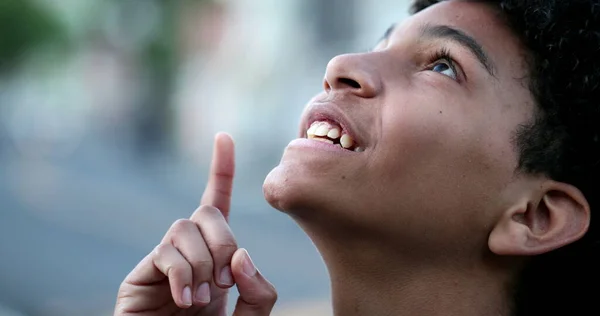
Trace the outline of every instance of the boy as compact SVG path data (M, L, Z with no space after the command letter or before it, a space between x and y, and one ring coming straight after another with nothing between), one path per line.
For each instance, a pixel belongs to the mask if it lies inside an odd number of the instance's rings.
M598 236L590 218L597 201L594 182L600 175L600 91L600 3L595 0L552 1L516 0L416 1L413 16L388 31L382 41L370 52L335 57L327 66L323 91L309 103L300 123L300 138L289 143L279 165L265 178L264 195L271 205L289 215L306 231L321 253L331 276L335 315L596 315L593 292L583 290L584 281L597 285ZM233 173L233 142L223 133L217 137L211 175L201 206L190 219L176 222L159 245L127 277L120 288L115 315L224 315L228 288L236 284L241 294L234 315L268 315L276 299L275 289L256 270L244 249L238 249L227 223Z

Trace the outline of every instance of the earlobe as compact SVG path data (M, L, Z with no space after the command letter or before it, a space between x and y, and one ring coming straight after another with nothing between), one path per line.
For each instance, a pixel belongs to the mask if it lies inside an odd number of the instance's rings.
M547 180L542 187L542 190L537 198L521 201L505 212L496 224L489 237L488 246L493 253L500 255L523 256L530 256L545 253L572 243L584 236L588 229L590 221L590 210L588 202L580 191L572 185Z

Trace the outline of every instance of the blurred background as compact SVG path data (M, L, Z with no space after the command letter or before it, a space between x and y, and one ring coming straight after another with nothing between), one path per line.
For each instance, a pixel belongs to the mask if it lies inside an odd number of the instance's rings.
M409 0L194 0L0 0L0 316L73 315L111 315L118 285L135 264L158 243L173 221L191 215L205 186L214 133L227 130L236 140L237 169L231 223L240 245L247 248L260 269L279 290L278 315L317 315L329 313L329 283L324 265L310 241L290 219L269 207L263 198L261 185L266 174L277 164L284 147L296 136L298 119L305 103L321 89L326 62L339 53L367 50L374 45L391 23L406 17Z

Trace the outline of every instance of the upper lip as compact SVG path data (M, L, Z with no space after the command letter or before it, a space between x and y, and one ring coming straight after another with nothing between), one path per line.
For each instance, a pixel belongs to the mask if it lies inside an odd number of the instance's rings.
M307 113L302 123L301 133L300 137L307 138L306 132L315 121L332 121L338 124L342 129L344 133L349 135L355 141L357 145L364 148L365 144L360 135L356 133L356 128L352 121L347 116L335 102L321 102L317 101L310 104L308 108Z

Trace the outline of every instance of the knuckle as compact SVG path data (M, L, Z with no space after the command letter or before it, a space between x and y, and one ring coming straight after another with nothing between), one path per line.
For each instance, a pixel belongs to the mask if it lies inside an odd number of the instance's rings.
M218 194L222 196L227 198L231 198L232 197L232 193L231 190L220 188L216 188L215 191ZM231 180L232 178L232 177L228 179L223 179L226 180Z
M233 254L238 248L238 247L237 243L233 240L222 240L222 241L215 243L209 244L209 247L213 253L219 256L226 255L229 257L233 256Z
M188 231L195 226L195 223L187 219L177 219L172 225L170 229L170 231L174 234L178 234L183 233Z
M164 257L166 254L167 253L171 251L172 246L173 245L162 243L155 247L153 251L154 257Z
M272 285L271 285L269 289L265 295L264 298L265 303L271 304L275 304L278 299L278 294Z
M234 175L234 173L229 171L217 171L219 172L215 172L214 175L219 178L226 180L230 180L233 179Z
M196 217L202 218L207 217L212 218L221 216L221 211L217 208L213 206L209 205L201 205L196 211L194 215L194 217L198 216Z
M261 294L261 301L265 303L273 304L277 301L278 297L278 294L275 287L269 282L270 281L264 280L266 283L264 289Z
M199 258L198 259L190 260L190 264L195 268L193 269L197 269L201 271L208 271L212 274L213 265L214 265L212 260L209 259Z
M265 306L271 306L275 305L275 304L278 299L278 294L274 286L267 281L267 284L263 285L260 290L255 291L253 300L256 302L256 306L264 307Z
M187 263L183 262L171 262L167 264L166 271L166 275L169 277L175 276L178 277L184 277L188 275L191 269L189 265Z
M274 291L273 293L269 292L267 295L267 293L263 294L259 297L256 298L256 302L255 307L258 309L262 309L269 306L273 306L275 305L278 298L276 293Z

